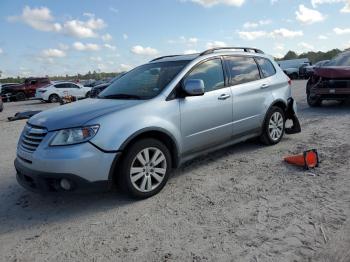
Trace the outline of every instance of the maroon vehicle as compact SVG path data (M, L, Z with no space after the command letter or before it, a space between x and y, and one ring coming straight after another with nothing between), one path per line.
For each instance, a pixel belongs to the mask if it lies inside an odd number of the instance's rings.
M320 67L316 67L307 83L306 91L307 95L307 101L310 107L321 106L323 100L335 100L342 101L350 99L350 51L347 51L340 54L331 60L326 64Z
M24 100L27 98L35 97L36 89L47 85L50 84L50 80L47 78L26 78L23 84L11 85L3 86L0 95L3 97L10 98L11 101L15 100L18 101Z

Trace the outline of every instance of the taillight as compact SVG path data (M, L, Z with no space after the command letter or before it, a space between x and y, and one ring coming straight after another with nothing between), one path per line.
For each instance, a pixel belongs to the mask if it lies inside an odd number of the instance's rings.
M293 85L292 84L292 80L290 78L288 81L289 86Z

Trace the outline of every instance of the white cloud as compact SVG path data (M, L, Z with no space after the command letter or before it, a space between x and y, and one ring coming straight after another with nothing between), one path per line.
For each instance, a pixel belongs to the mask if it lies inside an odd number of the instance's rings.
M265 37L269 34L265 31L239 31L238 33L240 38L246 40L254 40L258 38Z
M191 54L199 53L199 51L192 49L188 50L186 50L182 53L186 54L184 55Z
M105 47L109 49L114 51L115 49L116 51L116 46L108 44L104 44L104 48Z
M238 33L240 38L246 40L254 40L260 38L265 38L269 37L276 38L280 37L285 38L292 38L304 35L302 31L293 31L288 29L282 28L279 29L277 29L271 32L263 31L239 31Z
M330 4L343 2L346 0L311 0L311 3L313 7L317 7L317 5L324 4Z
M22 11L22 14L19 16L12 16L8 17L8 21L13 22L17 21L21 21L26 24L35 29L40 31L44 31L48 32L51 31L55 31L57 32L61 30L61 25L58 23L54 23L53 21L54 19L52 15L51 16L51 11L47 7L31 8L29 6L25 6Z
M303 32L299 30L297 31L293 31L288 29L282 28L275 30L271 33L272 38L273 37L277 37L292 38L300 36L303 36Z
M158 50L155 49L150 47L144 47L140 45L135 45L137 46L132 47L131 52L138 55L155 55L159 53Z
M310 9L306 7L303 5L299 5L299 11L296 11L296 19L300 22L304 24L311 24L323 21L326 19L326 16L325 16L318 11L313 9Z
M219 47L225 47L228 45L224 42L220 41L211 41L213 42L208 42L206 45L207 49L209 49Z
M123 35L123 39L126 40L128 39L128 36L125 32Z
M104 42L108 42L112 40L112 36L108 33L103 35L101 36L103 37L101 37Z
M280 43L276 43L274 46L274 49L280 51L281 51L285 50L285 46L284 45Z
M133 67L131 65L125 64L120 64L120 70L123 71L128 71L132 69Z
M350 34L350 28L339 28L337 27L332 30L338 35Z
M3 52L3 49L1 47L0 49L0 54L4 53Z
M348 0L344 7L340 10L340 12L345 13L350 13L350 0Z
M98 51L100 48L100 46L96 44L90 43L84 44L80 42L76 42L73 44L73 48L74 48L79 51Z
M197 44L198 40L198 38L192 37L188 39L188 43L193 44Z
M313 7L317 7L317 5L326 4L343 3L345 3L345 5L340 11L340 12L345 13L350 13L350 0L311 0Z
M304 49L310 50L314 50L314 46L310 44L303 42L301 42L297 45L300 47Z
M327 36L323 35L319 35L318 38L320 40L326 40L329 38Z
M109 10L114 13L119 13L119 10L113 7L110 7Z
M58 49L46 49L42 51L42 57L47 58L59 58L67 56L65 55L67 54L63 51Z
M236 6L238 7L244 4L245 0L190 0L191 1L193 2L209 8L210 7L220 4L232 6Z
M8 17L8 21L13 22L17 21L21 21L26 24L35 29L40 31L53 32L58 32L75 37L82 38L95 37L99 36L96 31L103 29L106 25L104 21L99 18L95 18L95 15L91 13L84 13L84 16L88 16L89 20L83 21L76 19L66 21L62 24L54 22L54 18L51 14L50 9L46 7L32 8L28 6L25 6L20 16L12 16Z
M261 20L257 22L247 22L243 24L243 27L246 28L255 28L259 26L267 25L272 23L272 21L270 20Z
M90 17L87 21L73 20L68 21L64 23L62 30L64 33L74 37L83 38L88 38L97 37L98 35L96 31L102 29L107 26L106 25L105 23L102 19L98 18Z
M95 57L90 57L90 60L96 62L101 62L102 60L103 59L99 56Z

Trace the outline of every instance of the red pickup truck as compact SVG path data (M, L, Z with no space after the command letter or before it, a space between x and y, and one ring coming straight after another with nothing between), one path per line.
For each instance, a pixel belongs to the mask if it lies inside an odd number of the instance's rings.
M4 98L8 98L12 101L16 100L17 101L25 100L27 98L35 97L36 89L47 85L50 84L50 80L47 78L27 78L22 84L3 86L1 90L1 96Z

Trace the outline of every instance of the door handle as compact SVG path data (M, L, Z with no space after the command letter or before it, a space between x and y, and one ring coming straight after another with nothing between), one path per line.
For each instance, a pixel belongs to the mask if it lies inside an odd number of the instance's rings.
M260 88L263 89L268 88L270 86L267 84L262 84Z
M218 99L221 100L225 100L231 97L229 94L223 94L219 96Z

